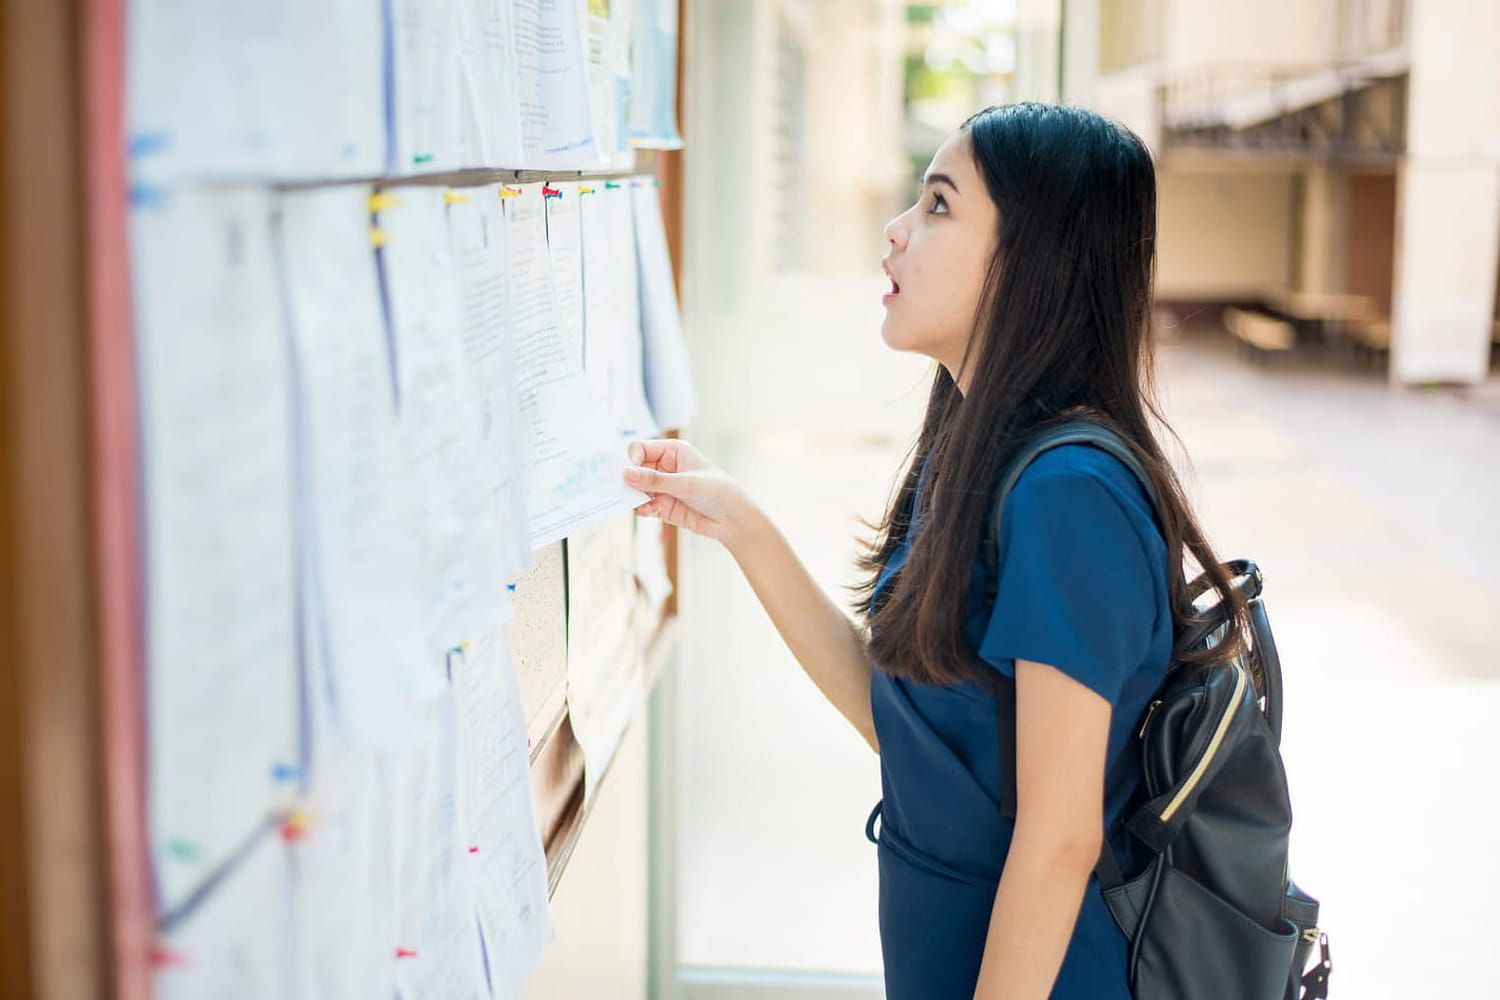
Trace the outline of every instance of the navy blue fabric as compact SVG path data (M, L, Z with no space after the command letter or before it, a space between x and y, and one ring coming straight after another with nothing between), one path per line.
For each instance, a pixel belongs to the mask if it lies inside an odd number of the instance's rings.
M1106 775L1106 815L1117 857L1127 873L1140 861L1117 825L1141 783L1141 767L1134 734L1141 715L1165 673L1173 639L1167 592L1168 557L1147 494L1125 465L1099 449L1074 444L1047 451L1025 471L1008 499L1002 520L996 600L987 608L984 564L976 550L966 618L968 639L982 660L1013 677L1017 658L1053 665L1107 699L1113 707ZM880 923L888 1000L971 1000L995 895L1014 825L1001 815L998 723L992 689L976 681L931 686L898 678L876 667L872 684L872 707L881 756L883 803L879 841ZM1126 941L1107 909L1096 879L1090 878L1078 922L1052 995L1055 1000L1128 1000ZM875 591L877 601L906 561L909 543L922 528L919 522L887 563Z

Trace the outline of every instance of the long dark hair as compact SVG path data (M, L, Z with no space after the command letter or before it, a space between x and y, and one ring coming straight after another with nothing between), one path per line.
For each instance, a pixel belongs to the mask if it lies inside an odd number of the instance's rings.
M971 152L999 214L998 236L960 371L969 388L963 395L945 366L938 365L922 426L899 485L857 564L865 579L853 589L855 606L872 628L872 657L886 671L926 683L951 683L992 673L970 646L964 630L969 582L999 472L1022 438L1048 425L1079 417L1107 425L1128 442L1151 477L1163 507L1158 516L1172 565L1169 592L1177 635L1193 615L1181 570L1185 549L1207 575L1234 622L1227 639L1213 648L1181 654L1179 664L1223 662L1243 651L1247 611L1190 509L1177 476L1153 435L1151 418L1170 431L1155 400L1154 365L1149 321L1155 261L1156 187L1151 155L1138 137L1118 124L1081 108L1024 103L984 109L965 121ZM901 569L869 611L879 574L917 516L923 525ZM923 462L928 465L920 512L912 510Z

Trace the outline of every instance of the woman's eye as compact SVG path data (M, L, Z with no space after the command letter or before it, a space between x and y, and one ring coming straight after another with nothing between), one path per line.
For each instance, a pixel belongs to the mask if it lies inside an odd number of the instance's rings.
M935 193L932 196L932 202L928 210L928 214L947 214L948 208L946 201L941 194Z

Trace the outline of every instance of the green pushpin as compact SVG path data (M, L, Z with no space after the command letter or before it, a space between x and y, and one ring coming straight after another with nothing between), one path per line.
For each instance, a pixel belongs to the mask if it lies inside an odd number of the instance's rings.
M201 860L201 852L196 844L181 838L173 838L166 841L165 848L168 855L174 860L186 862Z

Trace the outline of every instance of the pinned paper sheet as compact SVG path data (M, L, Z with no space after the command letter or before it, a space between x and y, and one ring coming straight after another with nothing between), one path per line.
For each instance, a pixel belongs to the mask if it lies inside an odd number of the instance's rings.
M390 124L393 170L398 174L423 173L455 169L462 166L460 40L457 0L391 0L393 68Z
M647 403L644 380L639 288L630 190L618 182L605 182L600 192L582 201L583 260L585 303L585 369L596 394L602 392L610 414L618 430L627 437L650 437L659 429Z
M513 26L520 99L520 113L527 166L536 169L569 169L597 167L600 155L594 139L578 5L568 0L512 0Z
M447 206L438 187L411 187L401 193L402 204L380 213L380 222L391 238L382 251L397 374L400 422L408 468L418 492L418 515L411 528L421 547L420 581L434 669L440 669L442 652L492 623L503 595L500 530L492 490L504 476L499 466L505 428L500 420L486 420L484 387L466 352L463 308L446 215L469 206Z
M293 996L290 979L294 930L288 918L290 889L286 845L266 831L223 878L189 911L163 929L153 953L153 993L157 1000L201 1000L207 996L256 1000Z
M506 228L496 186L469 188L462 201L449 206L448 219L459 290L465 360L477 381L482 411L481 437L493 460L483 467L494 476L487 486L499 532L499 561L494 570L497 579L511 580L531 565L532 557L526 502L526 483L522 472L524 456L523 430L517 381L515 344L507 293Z
M127 143L134 180L167 185L186 179L302 179L368 176L382 172L386 155L383 72L383 34L378 5L367 0L324 0L312 4L291 0L265 0L249 4L236 0L136 0L127 5Z
M270 240L271 201L265 192L222 190L167 196L131 215L131 242L140 370L146 553L145 590L150 833L159 906L169 914L250 838L287 793L273 772L278 765L300 764L298 651L296 646L291 373Z
M546 240L544 202L539 184L523 185L520 196L505 200L508 296L516 353L517 379L525 428L527 497L533 547L540 548L600 520L630 510L644 501L646 496L623 485L623 471L627 463L625 443L573 369L559 325L551 259Z
M410 527L416 516L416 499L402 446L374 253L360 238L368 225L370 194L358 186L294 191L283 196L280 249L301 390L299 433L308 519L306 534L315 558L307 560L307 594L316 594L326 638L311 658L317 669L311 691L328 699L343 737L367 745L389 742L409 728L412 711L421 696L423 674L434 672L416 579L421 555Z
M575 182L558 182L555 188L544 185L547 237L560 334L564 352L564 363L576 372L583 372L584 282L580 222L579 184ZM546 197L547 190L556 191L556 196Z
M629 141L630 124L627 115L630 97L631 73L631 35L634 13L631 0L596 1L585 4L581 3L586 48L590 109L600 168L627 171L633 168L634 153Z
M390 774L391 790L396 807L392 812L395 940L390 943L389 962L396 980L396 997L490 1000L468 855L461 831L458 797L458 751L454 693L450 690L430 706L425 743L398 753Z
M389 763L382 755L349 750L330 739L320 741L315 780L307 793L306 806L317 818L315 825L287 852L292 876L293 972L298 1000L362 1000L393 995L396 976L389 956L396 940L393 827L396 807Z
M683 428L694 411L696 402L661 210L659 191L654 184L637 182L632 188L637 253L640 271L640 290L645 386L648 404L657 423L664 428Z
M677 149L683 147L676 121L676 59L678 36L677 0L635 0L630 95L630 142L638 148Z
M585 756L585 794L590 799L646 694L643 655L633 627L638 606L634 576L635 557L632 519L616 519L569 538L567 568L568 604L568 658L567 694L570 723Z
M460 142L462 162L467 166L525 166L524 149L519 108L519 79L516 62L514 20L510 0L457 0L460 37L459 65L461 81Z
M459 786L461 841L465 846L464 871L473 886L495 997L519 999L553 932L549 909L547 865L532 804L529 756L525 722L505 636L498 628L479 638L452 667L460 755Z

